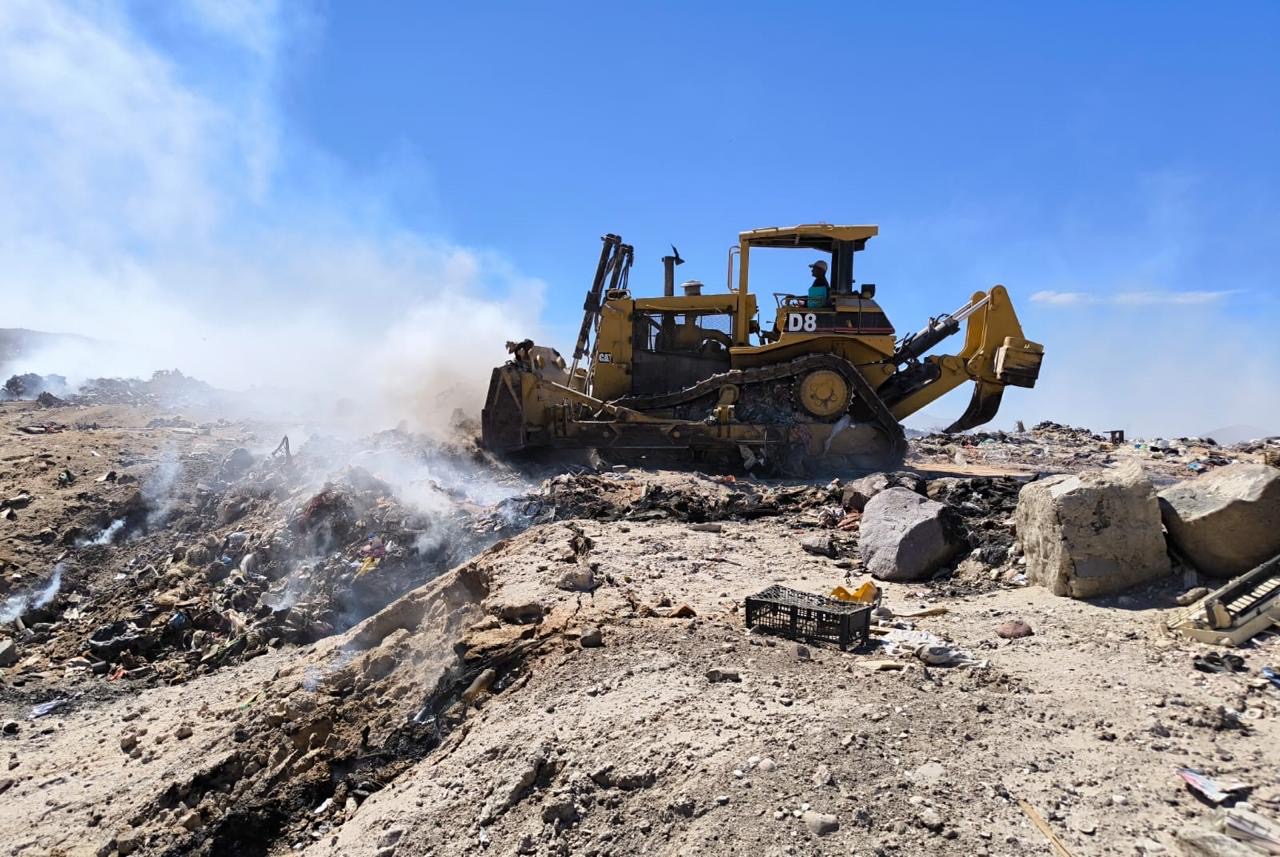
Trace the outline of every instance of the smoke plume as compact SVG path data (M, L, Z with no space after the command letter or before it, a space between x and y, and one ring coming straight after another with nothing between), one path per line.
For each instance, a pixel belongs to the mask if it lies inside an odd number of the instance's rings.
M145 37L136 22L117 6L19 0L0 8L0 227L0 289L6 296L6 325L83 335L39 348L0 370L59 372L73 383L97 376L149 376L155 369L176 368L223 388L245 392L244 403L371 428L406 420L417 428L439 428L458 405L476 410L491 367L504 359L503 342L536 334L543 288L489 249L458 246L437 234L405 228L397 216L386 173L351 176L288 125L278 104L281 57L315 25L296 12L267 6L254 15L226 15L219 4L191 3L175 7L175 21L205 47L199 69Z

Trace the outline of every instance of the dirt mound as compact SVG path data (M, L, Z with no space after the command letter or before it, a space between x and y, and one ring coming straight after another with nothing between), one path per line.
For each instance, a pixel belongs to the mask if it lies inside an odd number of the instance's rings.
M314 433L303 443L283 443L277 425L190 418L148 406L68 404L56 423L33 401L1 407L0 588L6 626L0 634L0 702L9 767L0 780L0 818L15 852L86 854L307 854L363 857L689 853L952 855L1034 853L1046 846L1019 803L1025 800L1079 855L1172 848L1172 831L1203 810L1171 770L1181 764L1250 782L1252 807L1274 814L1280 801L1264 765L1280 719L1280 699L1257 668L1274 660L1274 638L1240 650L1243 672L1208 675L1192 668L1193 645L1157 633L1153 605L1174 604L1178 581L1165 580L1102 604L1064 600L1024 583L1012 515L1025 476L940 475L932 469L810 483L627 469L557 473L536 486L483 456L464 436L444 445L397 431L351 440ZM930 582L885 584L864 645L851 649L748 632L743 599L775 585L815 596L859 588L861 513L876 493L896 487L942 502L968 549ZM980 457L1003 450L1057 464L1155 454L1060 426L982 437L939 454Z

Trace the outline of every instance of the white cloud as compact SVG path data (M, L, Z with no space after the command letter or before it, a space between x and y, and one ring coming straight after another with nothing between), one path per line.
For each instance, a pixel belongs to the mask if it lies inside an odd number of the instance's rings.
M62 352L57 359L82 363L9 367L70 374L140 373L174 366L230 387L264 384L344 396L370 413L429 421L437 403L425 386L459 389L457 404L478 408L489 368L504 359L503 342L537 333L543 285L522 275L499 256L396 228L377 201L385 176L370 188L335 173L326 154L288 134L276 102L274 77L294 24L272 3L192 1L185 9L192 38L212 38L234 50L200 53L223 58L216 67L190 68L141 36L138 27L115 6L18 0L0 5L0 287L6 298L4 325L80 333L124 345L89 355ZM284 187L274 168L282 157L290 158L290 184Z
M1238 293L1236 290L1222 290L1220 291L1143 291L1118 293L1111 297L1110 302L1115 304L1148 306L1153 305L1196 306L1220 303L1229 297Z
M1041 290L1031 294L1031 302L1054 307L1063 307L1087 305L1162 306L1200 306L1222 302L1232 295L1238 294L1239 290L1201 291L1167 291L1155 290L1090 293L1074 291Z
M264 59L272 60L284 37L281 18L282 11L281 4L275 0L186 0L183 8L194 22L217 34L229 39Z
M1089 296L1079 292L1062 292L1045 290L1033 293L1030 298L1032 302L1056 306L1073 306L1089 301Z

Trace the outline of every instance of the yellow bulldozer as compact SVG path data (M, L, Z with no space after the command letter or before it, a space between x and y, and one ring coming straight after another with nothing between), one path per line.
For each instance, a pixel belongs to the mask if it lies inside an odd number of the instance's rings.
M593 449L609 461L679 462L700 467L795 472L818 465L877 470L901 463L907 444L900 421L968 380L975 384L969 408L947 431L960 431L985 423L996 414L1005 386L1035 386L1044 348L1026 339L1004 286L976 292L959 310L933 318L920 331L899 338L875 297L875 284L856 284L853 258L878 231L878 226L815 224L743 231L729 252L726 291L706 293L698 280L683 283L683 295L675 295L675 267L683 262L676 250L664 258L663 297L634 297L628 284L634 251L618 235L606 234L571 362L554 349L526 341L506 345L513 359L493 371L482 418L483 445L498 454L550 449ZM813 267L816 285L805 294L774 293L776 311L772 328L762 329L751 278L752 251L786 247L823 254ZM964 346L954 355L926 354L964 323Z

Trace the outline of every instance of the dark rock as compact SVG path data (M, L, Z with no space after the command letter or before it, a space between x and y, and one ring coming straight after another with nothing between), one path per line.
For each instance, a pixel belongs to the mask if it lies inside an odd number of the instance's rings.
M877 579L893 581L911 581L927 579L957 553L963 546L962 540L957 536L945 506L904 488L889 488L873 497L864 510L859 537L859 548L864 566Z
M832 557L836 557L836 550L834 541L830 535L820 534L804 538L801 542L801 546L804 551L808 553L821 556Z
M1003 622L996 628L996 634L1003 639L1018 639L1032 636L1034 632L1030 625L1021 619L1015 619Z
M712 683L731 682L741 682L740 672L738 670L729 668L713 668L707 671L706 676L707 680Z

